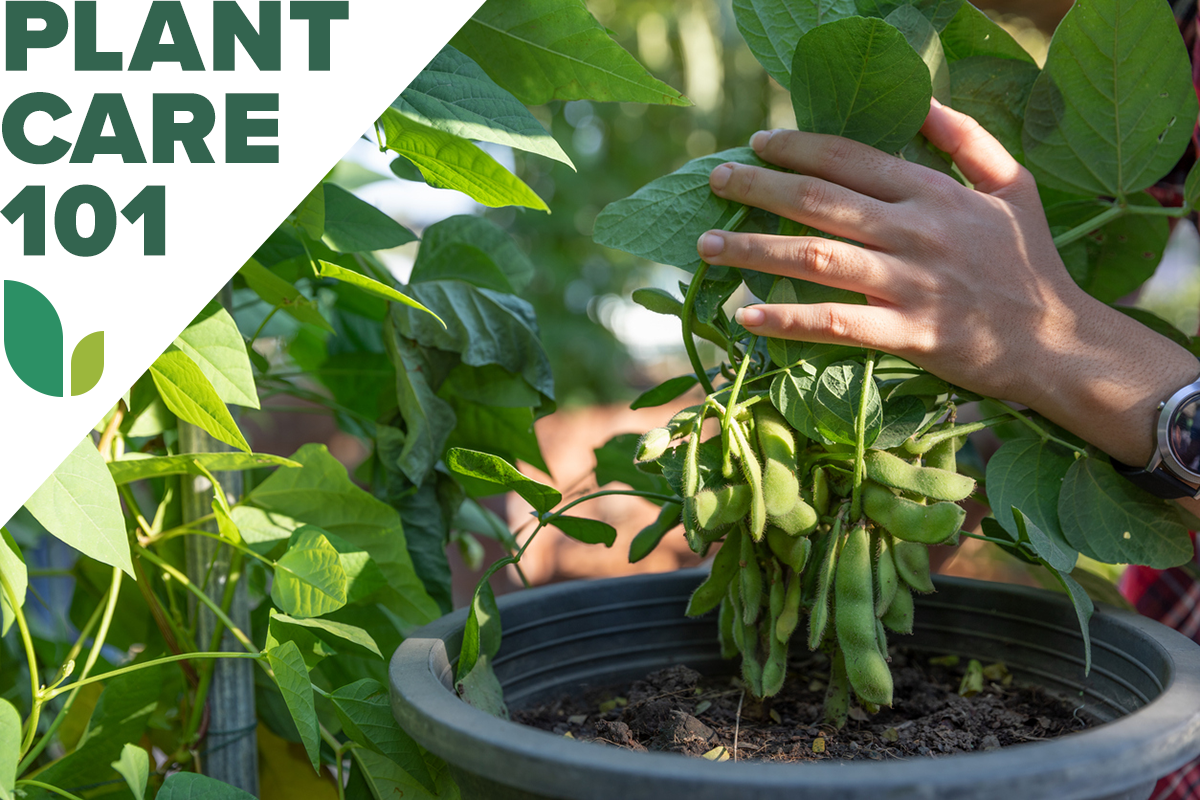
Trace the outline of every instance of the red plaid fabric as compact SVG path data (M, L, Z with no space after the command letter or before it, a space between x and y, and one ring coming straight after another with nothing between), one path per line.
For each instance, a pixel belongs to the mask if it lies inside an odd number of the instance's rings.
M1139 613L1159 621L1200 643L1200 585L1181 569L1156 570L1134 566L1127 569L1120 583L1121 592L1135 607ZM1200 800L1200 756L1180 769L1160 780L1151 796L1151 800Z

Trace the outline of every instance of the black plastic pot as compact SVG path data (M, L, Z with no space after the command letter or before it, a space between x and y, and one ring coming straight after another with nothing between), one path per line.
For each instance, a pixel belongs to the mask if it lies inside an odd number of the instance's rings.
M927 651L1004 662L1019 681L1035 682L1106 723L1056 740L948 757L885 762L796 764L712 762L668 753L641 753L582 743L494 718L460 701L450 687L465 620L465 609L416 631L394 654L390 670L392 709L397 720L423 746L448 762L466 800L666 800L778 800L784 798L855 800L1084 800L1145 800L1156 781L1200 752L1200 647L1171 629L1128 612L1100 608L1092 619L1093 665L1089 678L1083 678L1083 648L1074 613L1067 601L1054 593L994 583L941 578L936 594L918 598L915 633L905 641ZM552 696L637 679L656 668L682 662L702 671L730 671L716 647L715 615L689 620L683 613L689 594L705 574L701 569L667 574L565 584L527 591L500 599L505 639L494 666L510 707L517 708Z

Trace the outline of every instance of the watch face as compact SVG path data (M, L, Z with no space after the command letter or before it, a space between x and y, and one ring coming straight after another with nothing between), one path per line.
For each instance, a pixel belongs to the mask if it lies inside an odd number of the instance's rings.
M1191 472L1200 475L1200 395L1193 395L1182 402L1172 416L1168 432L1170 449L1182 466Z

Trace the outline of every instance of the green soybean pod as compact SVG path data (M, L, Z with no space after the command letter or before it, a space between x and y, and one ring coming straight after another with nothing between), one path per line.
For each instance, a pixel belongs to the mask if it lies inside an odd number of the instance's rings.
M813 508L821 515L825 515L829 513L830 500L830 494L828 480L824 467L815 467L812 472L813 478Z
M674 415L666 426L673 438L687 435L698 428L698 424L701 420L702 405L696 405L684 409Z
M799 618L802 594L802 581L800 573L793 573L789 579L785 595L783 609L775 625L774 634L779 641L785 643L789 641L798 624Z
M683 519L685 534L690 549L698 553L703 547L703 541L698 530L695 499L699 489L699 462L700 426L698 426L689 434L682 467ZM701 411L700 422L702 422L703 411Z
M771 515L770 519L779 527L792 536L804 536L815 530L819 522L819 518L815 509L811 506L801 497L797 496L788 512L780 516Z
M714 559L709 577L696 589L691 597L686 612L687 616L695 616L706 613L717 606L734 576L738 574L740 553L744 537L739 529L735 529L725 540Z
M764 498L761 466L754 451L751 447L740 424L736 423L731 426L731 435L747 483L751 490L751 496L749 518L749 532L755 541L761 540L765 530L767 513Z
M912 634L914 605L911 591L907 585L900 585L892 602L881 619L882 623L889 629L897 633L906 634Z
M866 526L859 522L850 529L838 560L836 573L834 610L837 639L845 657L847 675L851 686L862 700L884 706L891 706L893 685L891 675L877 642L870 541Z
M887 638L883 622L878 618L874 619L875 631L875 638L879 653L885 662L889 660Z
M631 542L629 554L629 561L634 564L644 558L658 546L664 536L679 523L683 508L677 503L665 503L655 521L641 530Z
M796 442L791 428L781 414L771 404L761 402L752 407L755 430L763 460L763 488L766 512L772 516L781 516L788 513L800 494L799 480L796 474Z
M760 698L764 697L763 688L763 666L759 659L756 647L755 636L756 632L754 626L746 626L743 635L746 641L747 647L742 653L742 673L743 679L753 696Z
M752 625L758 619L763 593L763 578L754 542L751 536L742 531L740 537L740 551L739 572L742 606L743 604L743 621L747 626Z
M831 594L842 536L841 531L841 517L835 523L823 560L817 570L815 590L809 620L809 638L808 645L811 650L815 650L821 645L828 622Z
M699 526L703 529L709 531L719 530L742 519L749 510L751 495L750 487L745 484L733 484L716 489L703 489L697 493L695 501L696 518Z
M958 533L965 518L965 510L955 503L946 501L923 505L912 500L893 494L891 490L871 481L863 481L863 509L868 517L891 533L898 539L928 545L941 543Z
M636 464L644 464L656 461L664 455L669 446L672 439L670 432L667 427L656 427L645 433L640 439L636 448L634 460Z
M923 463L928 467L954 472L957 471L956 453L965 441L965 436L946 439L934 445L924 457Z
M829 682L827 686L824 705L824 716L825 722L840 730L846 724L849 708L849 692L850 688L843 651L837 647L831 658Z
M766 538L769 548L782 563L788 566L797 573L803 572L812 548L810 538L792 536L778 527L768 526L766 533Z
M729 659L737 655L739 651L734 634L736 609L727 591L722 598L719 609L718 620L718 629L722 658ZM739 623L736 628L741 628Z
M768 607L769 613L766 629L763 634L768 640L765 648L767 655L763 667L763 696L771 696L778 693L782 686L786 674L787 646L776 638L774 633L784 609L786 588L783 569L777 560L770 558L770 583Z
M893 540L892 547L893 558L897 573L904 583L916 591L922 593L929 593L935 590L931 579L928 549L925 545L899 540Z
M885 532L880 532L873 535L877 541L875 562L875 576L876 596L875 615L881 618L893 601L899 584L899 580L891 551L891 536Z
M744 652L746 648L745 635L745 628L741 620L743 613L740 598L740 589L735 582L730 582L726 595L732 615L732 639L738 653Z
M937 500L957 502L966 498L974 491L976 481L965 475L929 466L918 466L890 453L879 450L867 450L864 459L865 475L871 480L885 486Z

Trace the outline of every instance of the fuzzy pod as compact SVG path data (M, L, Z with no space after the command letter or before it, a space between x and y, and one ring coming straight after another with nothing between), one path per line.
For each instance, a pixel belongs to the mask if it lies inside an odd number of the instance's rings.
M928 466L918 466L890 453L879 450L867 450L864 459L865 474L871 480L882 485L936 500L956 502L967 498L975 490L975 481L969 477L955 472Z
M677 503L665 503L655 521L641 530L631 542L629 554L629 561L634 564L644 558L658 546L664 536L679 523L682 515L682 506Z
M768 526L766 533L766 538L769 548L782 563L787 565L798 574L803 571L809 557L812 547L810 539L806 537L791 536L785 531L775 526Z
M674 415L669 421L666 427L673 438L689 435L694 430L698 430L698 423L701 419L701 405L696 405L684 409Z
M745 635L746 628L742 623L743 611L740 598L740 588L736 582L731 582L726 592L726 596L732 616L731 631L731 637L738 653L744 652L746 648Z
M825 515L829 513L830 501L830 495L828 479L824 467L815 467L812 473L813 477L812 504L815 510L821 515Z
M866 527L861 523L853 526L848 534L837 564L835 583L834 615L838 644L845 656L846 670L850 685L861 699L883 706L891 706L893 687L890 671L881 653L877 642L870 540Z
M740 570L739 560L744 538L739 529L735 529L725 540L714 559L709 577L695 590L689 602L686 612L687 616L699 616L717 607L728 586Z
M876 635L875 638L879 653L886 663L889 659L886 631L883 622L878 617L874 621Z
M727 591L721 600L718 617L718 632L722 658L729 659L737 655L739 651L734 635L735 617L738 613Z
M763 697L772 696L778 693L786 676L787 644L777 639L774 633L785 606L786 587L783 567L774 559L770 559L771 563L768 607L769 615L766 628L762 634L768 639L765 648L767 656L763 666Z
M793 573L788 581L784 599L783 609L774 627L774 636L781 642L785 643L789 641L798 624L800 612L802 593L802 582L800 574Z
M758 618L762 602L763 588L763 575L758 559L755 544L752 537L742 532L740 538L740 547L739 576L744 623L748 626L753 625Z
M824 638L829 616L832 592L842 535L839 519L832 532L822 561L816 571L816 581L809 621L809 638L808 645L811 651L819 648Z
M824 709L824 721L837 729L841 729L846 723L849 710L849 696L850 686L843 651L838 647L831 658L830 673L825 696Z
M875 577L876 597L875 614L881 618L893 601L898 588L899 582L892 553L891 536L884 530L874 535L877 540L876 555L874 560L875 568Z
M751 499L751 490L747 484L732 484L716 490L704 489L697 493L695 502L696 520L699 526L706 531L720 530L741 520L749 511Z
M872 481L863 481L863 510L869 518L887 530L898 539L928 545L941 543L958 533L965 518L965 510L954 502L944 501L923 505L907 498L895 495L891 490Z
M759 660L759 656L754 644L755 630L752 626L746 626L744 634L748 647L742 653L742 674L743 680L753 696L759 698L764 697L763 688L763 665Z
M934 591L931 575L928 550L926 546L916 543L899 540L893 540L892 547L893 558L897 573L904 583L914 590L921 593L930 593Z
M754 451L751 447L740 424L732 424L730 432L743 474L751 490L751 496L749 518L749 532L755 541L761 540L765 530L767 516L763 488L762 470Z
M759 403L752 408L756 435L763 460L763 488L766 512L771 516L781 516L787 514L800 494L799 480L796 474L796 442L791 428L781 414L770 403Z
M656 461L664 455L670 445L672 438L669 430L665 427L656 427L645 433L639 441L635 453L634 461L638 464L644 464Z
M887 609L881 619L882 623L889 629L899 634L911 634L913 629L914 605L911 591L907 585L899 586L891 604Z
M924 457L923 464L928 467L957 473L957 465L956 454L965 442L965 437L959 436L943 440L932 447Z
M793 499L793 504L786 513L779 515L770 514L770 519L780 528L792 536L805 536L815 530L819 522L819 518L815 509L802 498L798 496Z

